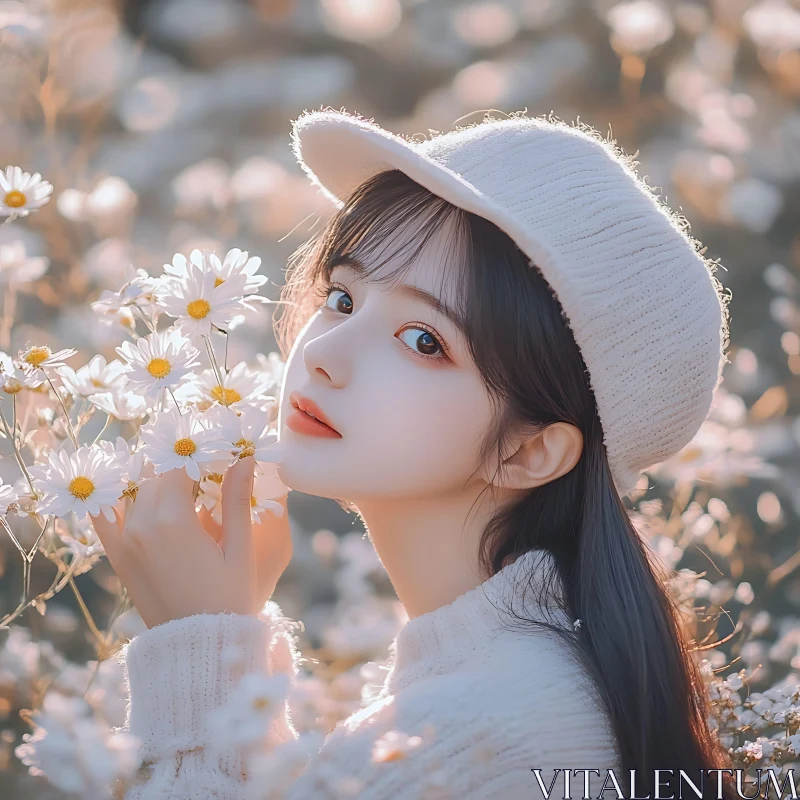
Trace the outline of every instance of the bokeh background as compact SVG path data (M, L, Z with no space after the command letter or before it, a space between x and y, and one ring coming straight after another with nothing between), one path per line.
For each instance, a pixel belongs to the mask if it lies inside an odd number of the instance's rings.
M276 300L288 257L333 210L304 177L289 148L290 123L306 108L346 108L399 133L424 135L479 120L488 109L499 116L521 110L589 123L637 156L640 174L692 222L692 232L722 266L716 274L732 294L730 363L711 415L691 446L644 477L629 505L647 541L677 573L675 587L720 678L747 670L745 686L733 676L724 699L743 759L756 767L770 762L769 738L798 733L800 707L775 717L746 705L753 693L800 682L800 420L800 0L487 0L481 3L435 0L159 0L110 3L97 0L0 1L0 163L40 172L55 188L51 202L31 217L0 226L0 349L13 354L30 342L77 348L76 368L98 352L112 359L126 332L89 308L103 290L117 290L139 267L157 275L175 252L238 247L263 258L264 294ZM122 725L125 703L113 650L139 625L98 545L54 553L72 534L62 527L61 538L48 533L31 562L29 599L43 595L0 633L0 798L38 799L80 796L28 771L14 752L48 693L83 698L105 724ZM289 498L296 554L274 597L288 616L301 620L309 703L294 711L301 725L323 731L351 712L381 673L388 645L406 617L359 523L335 503L292 492ZM270 305L230 336L231 364L274 351ZM0 531L0 619L17 607L24 588L24 562L12 541ZM50 768L81 758L81 739L66 711L52 726ZM19 241L30 258L48 258L48 270L35 281L18 281ZM8 484L20 477L7 440L0 440L0 475ZM71 557L91 565L80 574L47 593ZM34 545L36 531L16 520L11 523L25 547Z

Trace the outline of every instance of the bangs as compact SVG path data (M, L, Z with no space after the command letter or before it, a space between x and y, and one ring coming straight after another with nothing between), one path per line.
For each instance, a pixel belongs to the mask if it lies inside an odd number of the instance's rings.
M455 283L454 298L449 302L464 328L467 322L465 269L470 231L467 213L434 194L397 169L376 174L360 185L346 200L344 206L333 215L319 235L300 247L290 259L288 279L281 301L284 313L275 323L276 335L285 358L291 349L292 342L313 310L314 289L328 280L338 260L345 256L356 257L365 267L362 277L376 283L400 284L410 268L435 238L437 251L444 245L447 268L441 271L437 295L441 298L445 283ZM397 265L379 275L385 265L396 259Z

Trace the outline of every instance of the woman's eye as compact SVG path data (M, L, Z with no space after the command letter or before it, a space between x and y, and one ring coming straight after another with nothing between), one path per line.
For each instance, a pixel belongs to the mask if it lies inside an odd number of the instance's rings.
M409 326L397 335L409 348L423 357L434 360L447 360L447 347L441 343L435 335L423 327L415 326ZM329 285L321 292L325 306L339 313L351 314L353 307L353 301L347 291L334 285Z
M429 358L440 358L445 355L443 346L433 334L423 328L413 327L408 327L398 335L410 348Z
M352 310L352 300L347 293L340 289L332 287L328 289L325 299L325 305L333 309L342 313L350 313ZM336 293L341 293L342 297L336 297Z

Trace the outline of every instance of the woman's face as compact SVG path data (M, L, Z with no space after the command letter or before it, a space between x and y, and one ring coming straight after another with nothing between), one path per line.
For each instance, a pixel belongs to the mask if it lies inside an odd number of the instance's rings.
M341 263L332 270L330 293L298 335L285 366L278 421L281 463L277 473L286 485L301 492L356 503L360 500L414 498L461 494L478 466L478 449L492 417L493 407L457 325L442 312L395 281L431 293L447 306L454 307L451 271L458 268L457 249L449 246L450 222L431 238L405 275L383 285L359 276L357 265ZM315 402L342 438L320 438L288 429L285 421L294 411L290 397L296 392ZM394 252L416 229L407 228L382 245ZM377 278L386 275L400 263L396 256L380 268ZM372 257L381 258L384 251L379 246Z

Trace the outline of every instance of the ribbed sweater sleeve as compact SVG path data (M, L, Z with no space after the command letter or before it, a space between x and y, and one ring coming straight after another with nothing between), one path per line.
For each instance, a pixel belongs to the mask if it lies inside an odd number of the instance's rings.
M123 649L122 657L129 693L126 728L141 740L143 767L140 771L138 784L125 796L125 800L148 800L152 798L240 798L243 775L243 754L238 747L221 748L212 728L214 712L226 704L243 675L254 672L269 675L284 671L294 680L296 665L292 659L287 665L286 652L292 652L287 643L286 621L276 604L270 602L261 617L230 614L197 615L175 620L155 627L137 636ZM287 705L283 701L263 742L265 750L297 738L290 720Z
M378 697L314 742L296 770L281 770L305 748L292 724L287 702L280 703L269 729L246 757L236 746L220 747L220 731L214 727L214 713L229 701L243 673L283 674L296 681L300 656L288 621L272 601L260 617L203 614L176 620L141 633L124 648L122 655L130 696L125 729L141 738L144 766L123 800L306 800L352 798L367 800L516 800L547 797L532 770L539 769L544 788L554 786L549 797L584 796L583 774L577 773L565 789L564 770L591 770L589 796L598 796L608 769L619 769L614 735L587 676L557 638L546 632L513 633L496 627L495 607L484 599L506 578L501 575L443 608L409 621L392 644L392 663Z

